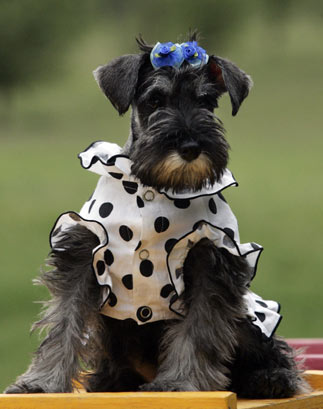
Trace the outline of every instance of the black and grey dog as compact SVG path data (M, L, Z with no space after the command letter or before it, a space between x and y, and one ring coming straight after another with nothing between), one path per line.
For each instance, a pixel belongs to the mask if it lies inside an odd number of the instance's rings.
M239 254L232 230L217 228L218 233L224 236L223 245L218 246L207 235L196 242L190 242L184 263L177 278L183 285L183 292L174 294L174 282L168 284L161 289L161 297L165 299L173 294L180 305L179 313L165 319L151 320L152 310L147 306L137 311L139 323L134 319L118 319L106 313L101 314L103 286L98 284L98 277L105 274L105 264L112 267L116 264L116 255L106 251L103 261L96 264L99 271L93 272L92 253L101 244L98 236L79 222L82 218L74 213L69 213L75 224L61 233L50 254L49 263L54 269L43 273L38 282L47 286L52 296L46 307L42 319L33 326L49 331L35 355L29 369L7 388L6 393L69 392L73 390L73 380L79 380L88 391L197 391L232 390L242 397L263 398L283 398L307 391L308 387L295 363L293 351L282 339L266 334L255 324L245 300L253 274L246 254ZM150 206L153 197L146 196L147 202L139 194L139 184L153 194L162 196L165 200L174 195L179 195L174 204L184 212L196 199L182 198L188 193L203 200L206 195L208 204L203 211L214 213L222 206L227 206L220 188L212 200L208 196L208 190L223 180L228 160L228 145L221 122L213 113L222 94L228 92L232 105L232 114L236 115L252 84L250 77L231 62L216 56L207 56L205 50L198 46L195 34L183 45L167 43L150 46L141 39L137 40L141 53L123 56L96 70L95 75L100 86L120 115L124 114L131 105L132 111L130 137L118 157L130 159L133 182L123 185L132 195L136 191L138 208ZM152 262L146 259L140 265L141 282L152 277ZM119 235L130 244L135 234L128 226L121 226ZM155 228L160 236L168 227L166 217L158 217L155 222ZM121 281L130 292L136 281L135 272L128 274ZM107 308L111 310L119 301L111 288L108 297ZM99 208L100 217L105 218L111 213L113 206L106 203ZM90 166L103 164L103 157L95 157ZM186 230L195 235L202 226L195 225ZM115 184L124 176L111 172ZM175 239L166 246L166 252L179 241ZM150 290L143 286L142 297ZM96 205L92 199L89 214ZM267 306L259 297L257 304ZM258 318L262 321L266 315L259 313ZM143 242L137 242L134 254ZM178 218L179 225L187 222Z

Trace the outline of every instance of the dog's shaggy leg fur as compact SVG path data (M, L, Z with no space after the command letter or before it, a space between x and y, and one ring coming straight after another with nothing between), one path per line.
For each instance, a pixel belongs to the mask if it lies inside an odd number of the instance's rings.
M225 250L216 248L209 239L203 239L190 250L184 265L184 272L185 290L183 298L187 311L185 319L173 322L163 340L163 350L161 364L156 379L151 383L142 386L141 390L226 390L230 382L230 373L229 366L233 358L238 341L234 335L238 332L238 327L245 316L242 297L246 289L245 285L247 281L248 268L244 259L233 256Z
M77 226L66 232L57 245L60 250L52 250L50 255L49 264L55 269L43 273L38 282L47 286L51 293L53 299L47 303L47 308L39 322L35 323L33 328L47 329L48 333L38 349L30 366L26 372L17 379L16 383L8 387L4 393L70 392L73 390L72 379L78 379L81 369L81 361L87 365L95 365L95 354L102 354L101 345L95 344L100 337L98 333L101 327L101 317L98 311L100 296L100 290L91 267L92 249L97 246L98 240L96 236L83 227Z
M245 322L240 328L238 335L239 339L239 345L236 355L236 359L232 368L232 383L229 388L236 392L240 397L251 398L285 398L293 396L297 394L310 392L310 388L306 381L302 378L301 371L299 371L295 362L295 353L289 345L283 340L279 338L273 337L269 339L262 335L258 329L248 322Z

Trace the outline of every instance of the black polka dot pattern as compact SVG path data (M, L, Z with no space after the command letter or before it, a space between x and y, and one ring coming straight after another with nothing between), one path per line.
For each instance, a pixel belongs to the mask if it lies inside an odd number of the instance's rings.
M198 230L202 229L202 228L205 223L204 221L200 221L196 222L193 226L193 230Z
M88 213L90 213L96 201L96 199L94 199L91 203L89 207Z
M166 252L169 253L170 253L170 252L173 248L177 242L177 239L172 238L167 240L164 247Z
M208 205L210 210L213 214L216 214L217 212L217 207L215 202L213 198L212 197L209 201Z
M174 292L174 288L173 285L169 284L168 284L163 287L162 288L160 294L162 298L166 298L170 295L173 290Z
M115 157L112 157L105 163L109 166L114 166L116 161L116 158Z
M234 239L234 231L232 229L228 228L225 228L223 229L226 234L232 239Z
M258 300L256 300L256 304L257 303L262 306L266 308L268 308L268 306L265 302Z
M108 299L108 305L109 303L110 307L114 307L117 303L117 299L116 295L112 292L111 292Z
M109 202L106 202L102 204L99 209L99 215L102 217L100 218L105 218L109 216L111 213L113 209L113 204Z
M119 180L122 179L123 175L120 173L113 172L109 172L109 176L110 175L114 178Z
M234 240L234 232L233 230L229 228L225 228L224 231L226 234L223 239L223 244L228 247L230 248L234 248L235 247Z
M185 209L189 207L190 205L190 200L186 199L175 199L174 202L175 207L179 208L180 209Z
M101 276L104 274L105 270L105 263L101 260L100 260L96 263L96 267L97 273L100 277Z
M140 196L137 196L137 204L138 208L143 208L144 206L144 202Z
M154 267L152 262L150 260L146 259L147 260L143 260L140 264L140 268L139 266L140 272L141 274L146 277L150 277L153 273L153 271Z
M94 156L91 161L90 167L96 163L98 162L99 158L96 156Z
M255 314L261 322L264 322L266 318L265 314L260 312L255 312Z
M135 182L127 181L123 181L122 183L124 188L127 193L131 194L135 194L137 192L138 188L138 184Z
M104 253L104 257L105 263L109 266L111 266L112 265L114 261L114 257L111 251L112 250L106 249Z
M128 226L124 225L121 225L119 229L119 233L123 240L127 241L127 242L131 240L133 236L133 232L132 231Z
M150 307L146 306L141 306L143 307L139 307L136 314L139 321L144 322L145 322L149 321L152 317L152 311Z
M169 220L165 217L157 217L154 223L155 230L157 233L161 233L164 232L168 229L169 225Z
M132 274L128 274L126 275L122 278L122 282L125 287L129 290L132 290L133 288L133 278Z

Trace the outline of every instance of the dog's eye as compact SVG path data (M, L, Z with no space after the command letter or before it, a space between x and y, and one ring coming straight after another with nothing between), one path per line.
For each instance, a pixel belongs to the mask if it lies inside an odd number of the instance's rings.
M152 109L156 109L161 107L164 106L165 102L165 98L161 95L155 95L157 96L153 96L150 101L149 104Z

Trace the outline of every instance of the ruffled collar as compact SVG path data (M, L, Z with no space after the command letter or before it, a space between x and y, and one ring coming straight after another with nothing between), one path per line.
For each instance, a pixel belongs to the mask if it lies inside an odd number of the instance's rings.
M140 184L140 181L131 175L131 161L127 155L123 154L123 150L118 144L102 141L98 141L93 143L84 151L78 155L81 162L81 166L86 169L103 176L112 176L118 179L124 179L133 181ZM158 192L163 194L170 199L192 199L197 197L213 195L220 192L230 186L238 186L238 184L230 170L226 169L223 174L221 180L196 192L188 191L174 193L171 191L162 189Z

